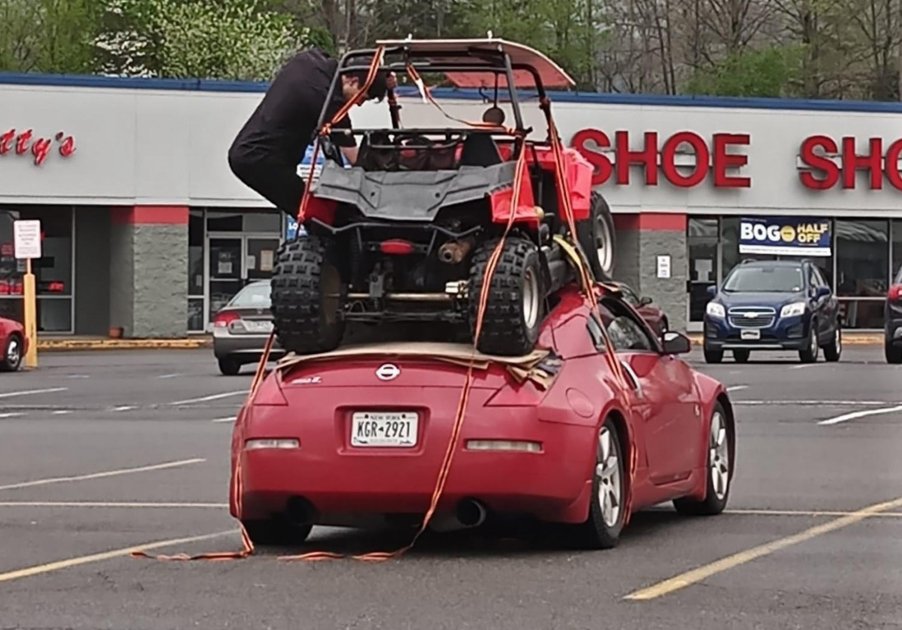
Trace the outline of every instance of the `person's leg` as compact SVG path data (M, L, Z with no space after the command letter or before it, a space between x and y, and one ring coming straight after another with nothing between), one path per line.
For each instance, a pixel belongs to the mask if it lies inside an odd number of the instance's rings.
M254 157L235 151L229 151L229 164L232 171L243 183L272 203L278 208L291 216L296 216L298 211L304 189L306 184L297 174L295 165L280 162L276 160Z

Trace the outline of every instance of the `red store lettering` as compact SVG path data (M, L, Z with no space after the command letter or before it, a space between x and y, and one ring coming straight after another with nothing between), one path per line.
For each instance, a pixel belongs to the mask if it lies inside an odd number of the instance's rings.
M34 164L40 166L46 161L53 147L54 140L58 145L58 152L61 157L67 158L74 154L76 149L74 137L59 131L53 138L34 137L32 128L18 133L16 129L11 129L0 135L0 156L4 156L12 151L17 155L24 155L30 153L34 159Z
M630 184L630 168L637 165L643 168L645 185L658 186L659 168L670 183L678 188L692 188L704 182L713 169L713 183L716 188L751 188L751 178L728 174L728 169L737 169L748 164L748 155L727 151L733 145L750 145L750 134L717 133L712 136L712 147L702 136L690 131L682 131L672 135L659 145L657 132L645 132L642 149L633 149L629 131L616 131L614 142L614 161L599 151L613 147L610 138L604 131L596 129L583 129L574 134L571 143L594 167L593 185L604 184L615 174L617 184L626 185ZM686 166L679 164L678 156L683 146L688 147L695 158L694 166ZM598 149L592 148L593 143Z
M840 146L831 136L821 135L807 137L803 142L800 149L800 157L805 169L799 173L800 180L805 187L814 190L827 190L836 187L841 181L843 189L855 189L859 171L867 172L870 190L882 190L885 178L895 189L902 190L902 173L899 162L902 155L902 138L895 140L884 150L884 139L877 137L869 138L866 152L858 153L858 140L854 137L843 137ZM836 157L840 157L840 165L833 161Z

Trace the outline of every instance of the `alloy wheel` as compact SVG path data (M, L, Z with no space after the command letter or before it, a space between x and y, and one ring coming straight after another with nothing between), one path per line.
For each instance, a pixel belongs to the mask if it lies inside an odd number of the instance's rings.
M604 523L607 527L614 527L618 522L622 505L622 498L623 490L617 451L613 443L613 438L606 425L599 433L598 440L601 453L600 460L596 467L595 473L598 480L598 501Z
M726 426L722 415L719 411L715 411L712 417L709 441L709 464L712 486L719 501L724 499L728 490L729 480L729 443Z

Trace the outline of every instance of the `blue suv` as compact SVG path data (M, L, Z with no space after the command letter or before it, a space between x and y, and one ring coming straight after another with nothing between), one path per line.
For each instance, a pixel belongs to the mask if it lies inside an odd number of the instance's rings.
M827 361L838 361L841 353L841 329L839 303L818 267L809 260L796 261L745 261L732 269L719 288L710 286L709 293L713 299L707 304L704 319L704 356L708 363L721 363L725 350L732 350L736 362L746 362L752 350L798 350L801 362L816 362L821 348Z

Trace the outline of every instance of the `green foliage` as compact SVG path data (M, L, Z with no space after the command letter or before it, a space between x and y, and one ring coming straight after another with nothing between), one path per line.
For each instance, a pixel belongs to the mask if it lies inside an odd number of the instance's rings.
M261 10L257 0L115 0L110 4L106 17L106 31L97 41L102 67L106 73L125 75L139 75L181 78L215 78L239 80L268 79L287 57L307 42L307 30L298 33L289 15Z
M97 30L99 13L97 0L0 0L0 71L58 73L77 73L90 72L93 67L92 39Z
M788 86L798 79L801 72L802 53L800 48L780 47L773 47L761 50L748 50L731 55L712 68L698 71L690 80L686 92L696 94L744 97L781 97L788 96Z

